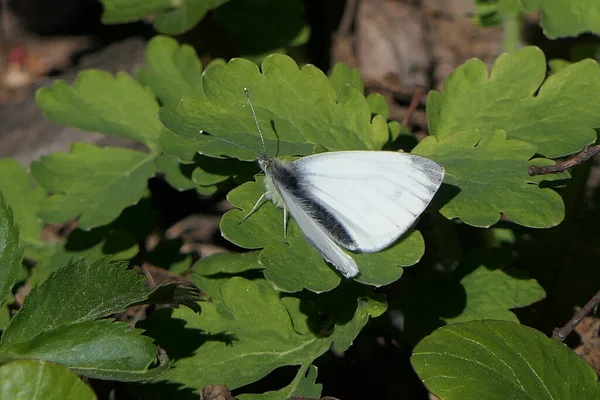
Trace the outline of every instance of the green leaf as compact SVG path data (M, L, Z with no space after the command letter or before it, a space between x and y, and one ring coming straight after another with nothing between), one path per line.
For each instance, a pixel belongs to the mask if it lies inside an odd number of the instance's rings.
M390 140L391 142L395 141L401 136L410 136L414 139L415 138L411 136L411 132L406 126L402 125L397 121L389 121L388 124L388 128Z
M7 158L8 159L0 159L0 191L4 196L5 200L12 206L16 221L19 222L21 237L26 246L37 247L43 245L40 235L43 223L35 214L39 207L40 202L45 198L46 194L42 188L36 185L31 177L19 164L16 160Z
M46 117L55 122L79 128L86 131L115 135L135 140L145 144L151 148L155 148L162 125L157 119L158 105L156 98L150 89L145 88L128 74L121 72L114 76L104 71L90 69L82 72L78 75L72 88L61 80L55 81L52 86L40 89L36 95L36 101Z
M91 263L110 254L112 260L128 260L134 257L139 251L138 240L129 231L109 225L85 231L78 228L71 232L64 244L48 245L36 260L37 264L32 270L28 281L31 286L41 282L73 259L85 258L87 262Z
M372 114L377 114L382 116L386 119L389 118L389 107L386 100L381 94L377 93L372 93L367 97L367 101L369 105Z
M333 316L333 331L325 335L308 331L299 332L290 318L292 314L298 318L307 318L302 312L300 299L283 302L278 293L266 280L259 279L252 281L240 277L210 279L202 276L194 275L192 279L202 288L207 280L212 280L212 302L203 304L203 311L201 315L191 313L183 309L174 310L169 329L165 329L165 320L150 318L148 332L170 353L179 355L174 368L166 372L159 380L181 383L184 387L199 388L215 382L223 383L230 389L238 388L262 378L277 368L287 365L301 365L307 368L320 355L327 351L333 343L340 343L341 348L351 342L370 317L381 312L380 305L372 300L367 292L356 291L353 287L343 299L351 312L348 319L342 320ZM184 349L183 343L174 343L170 338L174 335L186 335L187 339ZM315 312L308 317L318 321L319 317ZM180 325L181 332L173 330ZM203 374L197 374L200 368Z
M543 165L553 164L552 161L541 159L528 160L535 154L536 150L534 146L525 142L516 140L507 140L505 132L499 131L483 133L477 130L459 132L441 139L429 136L416 147L413 152L433 159L441 163L447 171L443 182L458 189L440 211L447 219L458 218L465 223L479 227L488 227L499 221L501 212L517 224L537 228L545 228L554 226L560 223L564 217L565 210L562 198L553 189L540 187L536 185L548 177L530 177L527 171L530 164ZM563 174L549 179L557 179L567 177Z
M198 274L204 276L209 276L219 274L238 274L253 269L260 269L264 268L258 263L258 256L259 252L247 252L245 253L222 253L214 254L210 256L201 258L192 268Z
M254 0L237 0L227 3L215 10L214 14L217 21L228 30L238 53L245 57L263 57L271 53L285 51L285 48L298 46L304 44L308 39L306 24L304 18L305 13L304 2L300 0L289 0L285 1L273 0L263 0L258 2Z
M72 259L85 258L87 262L91 263L105 256L110 255L112 260L129 260L139 253L139 244L149 236L157 228L157 218L156 211L149 198L145 197L135 205L125 209L117 219L107 225L85 231L77 228L70 232L64 242L48 244L36 254L37 265L31 271L29 282L31 286L44 280L53 272L60 268Z
M573 64L572 63L572 62L561 59L552 59L548 61L548 66L550 70L549 73L551 75Z
M24 339L1 346L0 358L7 359L36 359L53 362L67 366L75 372L89 377L125 381L139 381L151 379L159 375L167 368L167 363L152 369L147 369L156 359L156 350L151 338L141 335L142 331L138 329L133 329L126 323L119 323L108 320L99 320L59 326L46 331L30 339Z
M84 383L72 372L63 366L36 360L24 360L6 363L0 367L0 391L2 399L25 400L93 400L97 399L92 389Z
M122 311L129 305L144 301L153 290L145 286L143 277L132 271L126 271L126 263L110 263L104 258L89 264L84 260L72 260L41 284L35 287L27 297L21 310L14 316L2 337L2 345L30 340L37 335L64 325L89 321Z
M218 7L230 0L183 0L177 8L169 7L169 11L159 14L154 23L154 27L160 32L171 35L181 34L187 31L204 18L207 12Z
M344 63L336 63L333 67L330 74L329 79L332 85L336 92L340 92L344 86L349 85L353 87L363 94L364 90L364 86L360 74L359 70L351 67Z
M19 231L19 227L13 215L12 209L5 201L1 191L0 194L0 304L1 306L11 293L12 288L20 277L21 273L21 263L23 255L23 248L20 242Z
M188 45L181 45L174 39L163 36L157 36L149 41L145 56L146 67L139 69L138 78L144 85L151 87L163 105L176 105L183 97L193 97L204 98L202 87L202 65L194 48Z
M498 265L503 253L507 256L508 251L496 249L472 253L467 263L472 265L463 266L463 270L472 270L459 281L466 293L466 304L460 315L444 319L448 324L479 319L491 319L518 322L517 318L510 309L525 307L545 298L545 291L537 281L529 277L526 271L508 268L503 265Z
M341 280L339 276L305 240L295 222L289 221L287 235L287 243L283 242L282 231L278 231L280 234L277 242L267 245L260 255L259 261L265 266L264 276L279 290L285 292L299 292L305 288L317 293L325 292L333 289L338 286ZM282 210L277 210L280 214ZM240 214L236 218L241 218Z
M584 60L569 66L544 79L546 75L546 62L542 51L535 47L527 47L511 55L503 54L497 59L489 77L487 68L482 61L472 58L454 71L445 81L443 94L433 91L429 94L427 106L430 133L441 139L460 131L480 129L484 138L499 129L505 130L509 139L518 139L536 146L537 152L551 158L574 153L597 140L594 128L600 127L600 67L596 61Z
M173 157L177 158L180 162L188 164L193 163L197 153L196 149L202 145L196 139L180 136L163 127L159 135L159 146L163 151Z
M316 143L331 149L345 150L356 149L371 149L375 147L374 132L368 105L361 93L350 87L345 87L340 100L327 77L313 65L307 65L301 68L289 57L281 55L271 55L264 60L261 73L255 64L243 59L233 59L226 66L216 65L206 70L203 77L203 85L206 99L185 98L176 106L166 106L161 109L160 118L171 131L183 137L193 140L196 148L201 154L217 157L225 155L247 161L254 160L257 153L263 151L254 120L243 92L243 88L248 88L258 121L263 131L267 150L279 156L311 154ZM247 147L253 151L244 150L210 136L200 134L200 129L216 137ZM382 129L387 138L387 126L377 125L377 129Z
M546 297L543 288L523 270L509 268L513 258L511 252L505 249L480 249L470 252L464 261L453 272L435 270L431 271L421 271L409 281L404 281L405 287L398 291L399 295L394 300L402 311L405 323L404 335L411 341L418 340L438 327L447 324L483 319L492 319L519 322L512 309L528 306Z
M384 294L375 294L367 287L361 286L343 285L338 290L329 292L317 297L315 301L324 311L317 313L322 316L324 314L344 322L338 323L334 331L329 338L332 340L332 348L336 351L343 352L349 349L355 339L362 330L370 318L374 318L383 314L387 309L387 305ZM293 315L292 310L289 315ZM358 296L358 302L355 301Z
M311 365L307 372L302 367L299 371L294 381L282 389L275 391L270 391L260 394L243 394L237 397L238 400L285 400L298 397L305 398L321 398L322 384L316 384L317 372L317 367Z
M352 255L355 259L361 271L360 275L356 277L356 281L378 287L387 285L397 280L402 276L403 269L399 267L408 267L417 263L424 254L425 246L423 238L419 231L412 230L390 247L375 253L360 253Z
M160 366L152 369L147 368L156 360L156 350L150 338L140 335L141 331L130 328L127 324L115 323L110 320L96 320L108 315L122 311L128 306L156 301L162 303L177 302L187 304L198 299L197 295L191 295L187 289L178 290L171 285L161 286L154 289L146 287L143 277L132 271L126 271L126 263L109 263L107 257L91 263L81 260L69 262L32 290L25 300L22 308L11 320L2 337L0 348L0 360L6 361L33 358L64 364L79 373L91 377L129 381L147 380L162 372L169 365L163 359Z
M548 338L540 332L525 326L503 321L470 321L441 328L421 341L414 350L411 360L413 367L430 392L442 399L470 399L483 398L491 400L499 399L596 399L600 397L600 386L595 372L585 361L562 343Z
M474 19L474 23L480 26L488 27L489 26L493 26L501 24L507 15L520 13L522 10L519 0L475 0L476 13Z
M191 164L182 164L174 157L163 152L156 160L156 166L159 172L163 173L166 180L171 186L180 191L183 191L196 188L196 184L192 179L192 174L197 165Z
M104 12L102 16L103 23L108 24L131 22L137 21L143 18L168 9L172 6L173 2L169 0L101 0L104 8Z
M83 229L88 229L109 223L118 217L123 209L138 202L146 190L147 180L155 174L155 155L126 149L114 148L99 148L92 144L74 143L70 153L58 152L45 156L39 161L32 163L32 174L41 185L54 194L43 202L39 214L42 219L48 222L62 222L79 217L79 226Z
M2 305L0 305L0 330L5 330L5 329L8 325L12 316L12 313L10 307L9 309L9 305L14 303L15 299L13 295L9 295Z
M594 0L582 0L574 2L564 2L552 0L520 0L526 12L532 12L540 10L542 13L540 25L543 29L546 36L551 39L555 39L559 37L572 37L588 32L596 34L600 34L600 4Z
M155 15L154 28L159 32L171 35L176 35L186 32L199 22L205 15L209 11L228 1L229 0L182 0L175 3L171 0L101 0L104 6L104 12L102 16L103 23L108 24L117 24L137 21Z
M287 292L297 292L304 288L318 293L328 291L336 287L340 282L339 276L333 267L329 266L316 251L305 240L293 219L289 221L286 244L283 234L283 212L267 200L246 220L241 222L265 190L262 177L257 177L257 181L245 183L229 193L228 200L239 209L231 210L224 215L220 224L222 235L230 241L241 247L251 249L264 248L260 256L260 261L266 268L264 274L278 289ZM410 266L419 261L424 251L424 242L419 232L413 232L404 237L399 242L383 251L377 253L361 254L353 254L362 273L355 279L360 282L376 286L386 285L398 279L402 273L400 266Z
M219 287L222 283L224 278L233 275L242 275L247 278L252 277L263 277L255 272L261 270L265 267L258 262L259 252L257 251L243 253L225 253L215 254L208 257L202 258L192 266L193 276L194 283L206 293L213 303L220 301Z
M250 179L254 174L258 172L258 167L255 162L248 163L233 159L217 159L198 155L196 158L196 167L192 174L192 180L197 184L203 186L209 186L218 184L223 182L231 177L239 177L241 174L246 179Z

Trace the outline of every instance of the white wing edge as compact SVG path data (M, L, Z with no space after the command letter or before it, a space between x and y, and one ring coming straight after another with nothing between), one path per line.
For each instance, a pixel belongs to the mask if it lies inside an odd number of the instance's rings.
M291 194L281 189L281 187L275 183L275 188L281 196L288 211L298 225L309 244L328 262L332 264L344 277L349 278L356 276L359 272L358 267L354 259L345 252L308 214L306 211L299 206L300 201L295 199Z

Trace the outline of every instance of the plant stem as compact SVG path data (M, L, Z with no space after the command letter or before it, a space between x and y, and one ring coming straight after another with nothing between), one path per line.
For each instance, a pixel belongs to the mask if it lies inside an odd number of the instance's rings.
M503 52L513 53L520 49L522 46L521 36L522 32L522 14L519 12L514 12L510 13L504 13L502 18L503 22Z

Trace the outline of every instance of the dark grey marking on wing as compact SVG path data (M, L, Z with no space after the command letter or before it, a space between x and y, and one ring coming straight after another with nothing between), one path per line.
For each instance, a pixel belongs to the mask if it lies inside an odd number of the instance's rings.
M274 161L269 166L269 172L275 182L290 193L296 198L301 201L301 207L337 242L341 245L347 248L356 248L357 244L337 218L320 202L310 194L307 183L303 181L302 176L292 166Z

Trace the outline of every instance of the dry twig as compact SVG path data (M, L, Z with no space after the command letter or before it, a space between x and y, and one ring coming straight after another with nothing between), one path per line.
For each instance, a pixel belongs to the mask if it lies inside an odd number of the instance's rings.
M421 88L415 88L412 99L410 104L407 110L404 118L402 122L403 126L407 127L410 125L410 121L414 112L415 112L418 107L420 103L422 98L425 97L425 91Z
M570 168L581 164L591 158L595 155L600 152L600 145L596 145L594 146L586 147L579 153L573 157L567 160L558 163L554 165L546 166L537 166L533 165L529 167L528 172L530 176L542 175L563 172Z
M600 304L600 289L588 302L581 310L577 311L569 321L563 327L554 329L552 337L557 340L562 342L575 328L594 308Z

